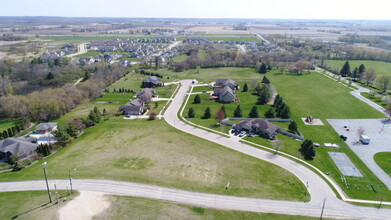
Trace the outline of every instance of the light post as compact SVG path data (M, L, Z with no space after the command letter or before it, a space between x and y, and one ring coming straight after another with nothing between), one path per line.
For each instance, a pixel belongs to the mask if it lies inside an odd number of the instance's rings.
M71 170L69 170L69 174L70 188L70 192L72 195L73 190L72 192L72 181L71 174ZM73 171L76 171L76 168L74 168Z
M47 178L46 169L48 165L47 162L43 162L45 163L42 163L44 174L45 179L47 188L48 195L50 203L52 202L51 195L49 189L48 181Z

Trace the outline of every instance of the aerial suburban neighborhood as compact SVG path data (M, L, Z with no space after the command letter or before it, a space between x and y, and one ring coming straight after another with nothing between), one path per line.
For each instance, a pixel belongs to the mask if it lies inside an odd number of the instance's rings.
M266 5L258 1L217 3L213 1L180 2L175 0L138 2L119 0L104 3L90 0L50 2L43 0L39 2L25 1L3 2L0 13L0 219L274 219L391 219L391 19L386 2L376 0L362 6L352 1L327 4L322 8L303 0L270 2Z

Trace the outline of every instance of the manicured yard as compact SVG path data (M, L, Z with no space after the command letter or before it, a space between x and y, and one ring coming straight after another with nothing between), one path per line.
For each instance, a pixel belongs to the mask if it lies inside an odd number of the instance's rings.
M67 191L58 191L59 196L66 196L60 199L58 204L53 203L48 204L48 196L46 191L24 191L22 192L4 192L0 193L0 213L1 219L38 219L36 220L45 219L58 219L58 210L62 207L69 201L79 194L78 192L74 192L71 197L67 196ZM56 196L53 194L53 198L55 201ZM66 197L66 200L63 199Z
M377 75L391 75L391 63L383 62L379 61L361 60L349 60L351 71L356 67L358 68L361 64L365 64L366 69L373 69ZM346 61L347 60L325 60L325 63L329 66L336 69L340 70ZM320 63L320 61L317 62Z
M374 159L375 161L383 170L385 172L391 177L391 152L382 152L374 155Z
M387 103L378 96L376 95L364 92L359 93L364 97L376 103L384 108L386 108L388 105L388 103Z
M0 132L2 132L2 131L12 127L16 125L17 124L19 120L13 119L0 118Z
M255 197L275 199L300 200L305 200L309 198L304 195L305 187L296 177L282 168L226 148L196 137L179 131L160 120L149 121L145 120L125 120L120 117L101 122L98 126L87 129L83 135L54 155L44 160L48 162L48 178L67 178L69 168L78 168L73 178L95 178L139 182L196 191L230 195ZM41 162L18 172L0 174L0 181L12 181L32 179L42 179L42 171ZM231 190L225 190L226 182L231 182ZM292 179L292 183L287 182Z
M140 198L119 196L111 196L110 199L111 203L111 207L99 216L94 217L94 219L138 219L160 219L164 218L171 219L218 219L222 220L229 219L244 219L249 220L254 219L273 219L277 220L300 219L305 220L316 219L310 217L287 215L247 212L224 210L210 209L179 204L168 202Z

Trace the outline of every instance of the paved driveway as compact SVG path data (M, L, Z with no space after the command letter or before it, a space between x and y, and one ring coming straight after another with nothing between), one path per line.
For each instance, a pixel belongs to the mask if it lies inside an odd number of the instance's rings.
M375 162L373 158L374 155L379 152L391 152L391 122L383 123L385 119L327 119L337 133L341 135L341 134L347 137L347 141L346 142L350 148L354 151L375 175L391 190L391 180L390 176L383 171ZM364 134L368 136L371 140L369 145L364 145L358 142L358 137L357 130L361 127L365 130ZM349 131L346 131L343 127L348 125Z

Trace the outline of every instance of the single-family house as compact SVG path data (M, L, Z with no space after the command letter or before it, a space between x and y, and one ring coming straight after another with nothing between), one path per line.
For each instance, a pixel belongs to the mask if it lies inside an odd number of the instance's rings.
M217 79L214 85L214 86L224 88L222 87L228 86L233 90L237 90L238 88L238 84L234 81L230 79L222 78L221 79Z
M151 76L143 80L142 84L142 88L152 88L162 86L164 86L164 83L160 81L160 78L155 76Z
M136 93L136 97L141 100L145 102L150 102L151 100L155 95L155 90L154 90L150 88L146 88Z
M122 113L126 116L136 115L140 115L143 113L144 107L144 103L142 100L138 99L133 99L135 100L131 100L128 104L124 105L122 105L119 107L119 111L124 112Z
M279 127L263 119L253 119L249 120L244 120L238 123L233 125L234 130L250 132L255 134L259 134L261 136L268 137L266 138L271 138L277 134L279 130Z
M38 144L34 143L31 142L35 140L35 138L31 138L19 137L17 138L9 138L2 140L0 140L0 161L8 161L11 155L16 154L18 154L22 160L24 159L28 159L36 155L36 150L38 146Z
M56 131L57 129L57 123L40 123L35 129L35 133L40 134L44 134L50 132Z
M236 96L233 90L228 86L224 86L223 88L215 88L213 94L215 96L217 96L218 101L225 103L230 103L235 102L236 98Z
M90 57L88 58L81 58L77 59L77 58L75 59L76 63L83 66L86 65L90 65L94 63L95 61L96 60Z

